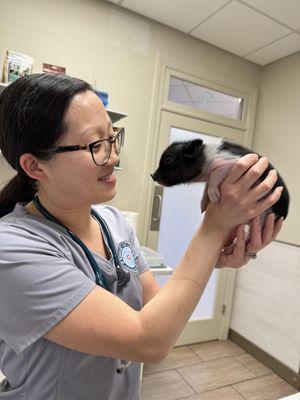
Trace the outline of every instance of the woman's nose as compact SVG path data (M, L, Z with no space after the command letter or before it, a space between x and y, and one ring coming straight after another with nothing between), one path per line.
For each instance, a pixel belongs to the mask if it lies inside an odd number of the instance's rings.
M115 150L115 144L113 144L110 157L107 162L108 165L114 165L118 163L120 159L120 158L117 154Z

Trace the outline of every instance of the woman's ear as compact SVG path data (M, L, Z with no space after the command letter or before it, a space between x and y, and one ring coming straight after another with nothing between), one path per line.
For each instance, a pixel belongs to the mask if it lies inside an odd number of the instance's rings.
M46 175L44 169L42 165L37 158L30 153L25 153L20 156L19 162L22 168L27 175L32 178L39 181L43 181L45 179Z

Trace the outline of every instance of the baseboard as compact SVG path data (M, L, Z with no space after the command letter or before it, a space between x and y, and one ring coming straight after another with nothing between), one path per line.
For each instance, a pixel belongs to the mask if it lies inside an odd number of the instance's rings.
M244 337L238 333L231 329L229 329L228 338L233 342L246 351L262 363L271 369L277 374L298 390L300 390L300 370L298 374L294 371L272 356Z

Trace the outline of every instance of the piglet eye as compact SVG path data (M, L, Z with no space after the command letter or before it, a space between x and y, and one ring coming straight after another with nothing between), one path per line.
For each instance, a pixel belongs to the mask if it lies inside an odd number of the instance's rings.
M168 156L163 159L165 160L163 160L165 165L169 165L173 164L173 158L169 156Z

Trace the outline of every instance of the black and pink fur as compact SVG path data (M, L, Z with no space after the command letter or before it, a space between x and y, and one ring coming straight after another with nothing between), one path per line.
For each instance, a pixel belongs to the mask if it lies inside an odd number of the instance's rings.
M209 202L218 202L220 198L220 194L219 187L221 183L228 174L235 162L243 156L254 152L245 147L220 139L212 143L205 143L200 139L190 140L192 141L180 142L175 142L168 146L161 156L158 169L151 175L153 179L163 186L172 186L183 183L202 182L206 182L206 185L203 197L201 201L201 209L203 213ZM276 220L281 217L286 218L288 213L289 203L289 194L286 185L278 173L278 178L273 190L278 186L283 186L282 194L279 200L265 213L261 217L261 223L263 224L266 214L270 212L274 212ZM259 180L264 179L273 167L269 162L268 167Z

